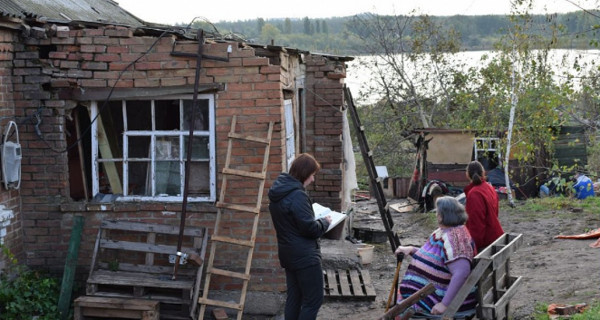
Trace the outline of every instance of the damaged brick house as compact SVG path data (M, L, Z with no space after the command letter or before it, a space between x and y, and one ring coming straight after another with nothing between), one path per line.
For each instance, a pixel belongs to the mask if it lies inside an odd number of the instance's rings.
M196 110L192 111L199 40L195 31L143 22L108 0L49 1L42 7L33 0L0 0L1 130L4 136L11 120L17 128L22 153L20 185L0 191L0 241L26 265L60 274L63 269L74 216L84 215L85 222L78 263L79 278L85 277L99 223L104 219L128 219L177 226L182 205L183 163L191 112L197 113L192 153L194 177L190 183L187 225L213 228L229 129L234 114L239 133L262 135L269 121L275 122L265 190L298 152L310 152L323 165L315 185L309 191L315 201L338 211L345 206L343 199L343 88L347 62L353 58L319 54L282 47L258 45L206 36L203 42ZM284 275L278 263L276 240L267 208L265 191L252 265L249 291L280 292L285 289ZM257 152L251 145L232 154L247 165L257 164ZM233 196L245 201L245 184L229 190ZM248 228L247 221L239 221L235 228ZM225 289L228 283L212 283Z

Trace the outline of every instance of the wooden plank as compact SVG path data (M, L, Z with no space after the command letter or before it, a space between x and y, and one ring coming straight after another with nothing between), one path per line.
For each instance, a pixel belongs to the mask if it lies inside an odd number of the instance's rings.
M351 289L353 293L353 295L358 297L363 296L365 295L357 270L350 270L348 271L351 285Z
M117 292L103 291L98 291L94 296L115 298L136 299L142 299L155 300L165 304L182 305L182 306L189 305L191 301L186 299L180 295L178 297L170 296L165 294L155 293L148 294L142 297L135 297L128 293ZM184 316L186 320L190 320L185 316Z
M210 268L207 268L207 273L215 274L227 277L235 278L239 279L248 280L250 279L250 274L244 273L235 272L227 270L220 269L212 267L208 267Z
M110 309L99 307L86 307L81 309L81 314L86 317L103 318L109 318L114 319L118 318L133 319L142 319L142 311L130 310L124 310Z
M200 297L198 303L206 305L218 306L237 310L243 310L243 306L241 304L237 303L231 303L223 301L209 299L202 297Z
M398 304L393 307L385 313L382 317L378 318L378 320L393 320L396 316L400 314L409 307L426 297L435 291L435 287L432 283L428 283L426 286L414 293L410 296L408 298L404 299Z
M173 245L154 244L135 242L104 239L101 239L99 248L131 251L151 253L164 254L174 254L177 250L177 246ZM194 248L182 248L182 252L194 250Z
M167 288L174 289L192 289L194 282L193 280L185 280L179 279L173 280L168 275L158 276L152 276L144 274L119 271L118 272L102 270L97 270L87 281L88 284L96 284L138 287Z
M251 207L247 205L240 205L236 204L226 203L220 201L216 203L216 207L221 208L225 208L246 212L251 212L257 214L261 213L260 212L260 203L255 207Z
M477 283L481 276L491 263L491 260L480 260L476 265L467 278L462 286L457 293L455 297L451 302L446 310L442 316L442 317L450 317L454 315L458 310L472 289Z
M132 100L138 97L145 99L149 99L169 95L193 94L194 90L194 86L187 86L166 87L146 88L86 88L86 90L74 89L60 89L59 94L61 97L81 101L92 101L90 100L104 101L108 96L113 100ZM224 90L223 85L218 83L199 84L198 93L210 92L220 90Z
M173 272L173 265L167 265L163 266L159 265L147 265L127 263L119 262L118 266L118 270L121 271L150 274L161 275L167 275ZM178 277L185 277L192 278L197 276L197 267L192 266L188 265L182 265L178 270ZM110 270L109 263L105 262L98 262L98 269Z
M499 238L491 245L478 254L476 258L483 259L492 259L492 268L496 269L506 261L509 259L510 255L519 249L523 242L522 234L516 235L506 233ZM500 251L498 249L501 247Z
M238 133L233 132L229 132L228 137L231 138L241 140L251 141L254 142L266 144L270 144L270 137L266 138L268 139L262 138L260 138L252 136L245 136Z
M129 221L119 220L103 220L101 224L101 228L105 229L118 230L130 231L145 232L152 232L165 234L178 235L179 233L179 226L163 225ZM206 233L206 228L202 227L191 227L187 226L184 230L184 235L189 236L198 237L202 237L205 231Z
M96 124L97 122L97 133L98 147L101 155L103 159L112 159L113 157L112 151L109 142L103 123L102 118L100 114L98 114ZM111 161L109 162L101 162L103 165L113 194L122 194L123 192L120 177L116 168L116 163Z
M372 283L369 272L368 270L361 270L361 277L362 277L365 290L367 296L372 297L376 297L376 294L373 283Z
M337 297L341 295L341 293L338 287L338 283L336 279L336 275L334 270L332 269L328 269L325 273L325 294L326 296Z
M339 284L340 290L343 296L351 296L353 292L351 292L348 280L348 277L346 273L346 270L336 270L337 278Z
M242 170L227 168L223 168L222 173L225 174L234 175L243 177L247 177L256 179L260 179L264 180L266 178L266 174L264 173L251 172Z
M232 238L223 236L214 235L211 237L211 241L221 242L226 243L238 245L242 246L246 246L252 248L254 247L254 242L250 240L245 240Z
M502 296L498 301L494 303L490 303L482 305L482 312L483 316L487 319L504 319L506 316L507 306L510 300L516 293L522 281L522 277L512 278L512 282L510 287Z
M87 202L89 199L89 194L87 180L85 160L82 141L79 114L78 107L74 111L74 118L76 134L78 153L79 162L81 173L83 187L84 197ZM71 186L72 189L75 186Z
M201 250L199 254L200 259L202 259L203 263L197 269L195 284L192 294L192 302L190 310L190 316L193 320L197 319L198 314L197 314L196 310L198 306L197 302L200 294L200 289L204 265L204 261L207 248L208 238L208 234L206 231L203 238L194 238L194 247L201 247ZM181 274L182 269L179 273Z
M92 307L122 308L130 310L158 310L159 302L154 300L138 299L133 299L111 298L107 297L85 296L79 296L75 301L75 305L81 306Z
M158 320L159 316L159 301L153 300L146 300L122 298L116 298L89 296L81 296L76 299L74 303L74 320L82 320L84 316L88 316L104 318L123 318L149 320Z
M154 265L154 253L152 252L147 252L146 255L145 260L145 264L148 265ZM156 233L152 232L150 233L148 233L147 237L146 242L150 244L155 244L156 240Z

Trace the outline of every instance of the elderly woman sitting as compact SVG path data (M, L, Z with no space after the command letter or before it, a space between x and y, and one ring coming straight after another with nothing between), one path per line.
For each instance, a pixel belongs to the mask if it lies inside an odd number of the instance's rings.
M437 315L443 313L467 278L471 270L471 263L476 253L475 244L465 225L468 217L463 206L454 198L445 196L437 199L437 219L439 228L435 230L421 248L410 246L399 246L395 252L397 254L403 253L412 256L412 260L408 267L398 290L398 303L424 287L429 283L433 284L436 290L431 294L414 305L406 311ZM465 300L458 312L472 311L476 305L475 288ZM404 319L401 315L398 319Z

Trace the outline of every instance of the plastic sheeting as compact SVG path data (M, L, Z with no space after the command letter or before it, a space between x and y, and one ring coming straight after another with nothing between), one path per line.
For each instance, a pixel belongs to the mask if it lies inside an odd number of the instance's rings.
M346 211L349 209L351 202L351 195L353 190L358 188L355 159L349 125L347 115L347 108L343 113L343 127L342 138L344 161L344 173L342 197L342 211Z

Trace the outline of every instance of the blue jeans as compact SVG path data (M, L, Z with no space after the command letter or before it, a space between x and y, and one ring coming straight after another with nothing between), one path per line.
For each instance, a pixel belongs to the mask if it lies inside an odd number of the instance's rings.
M285 310L285 320L315 320L324 298L324 284L322 268L320 264L297 270L290 270L286 269L287 296Z

